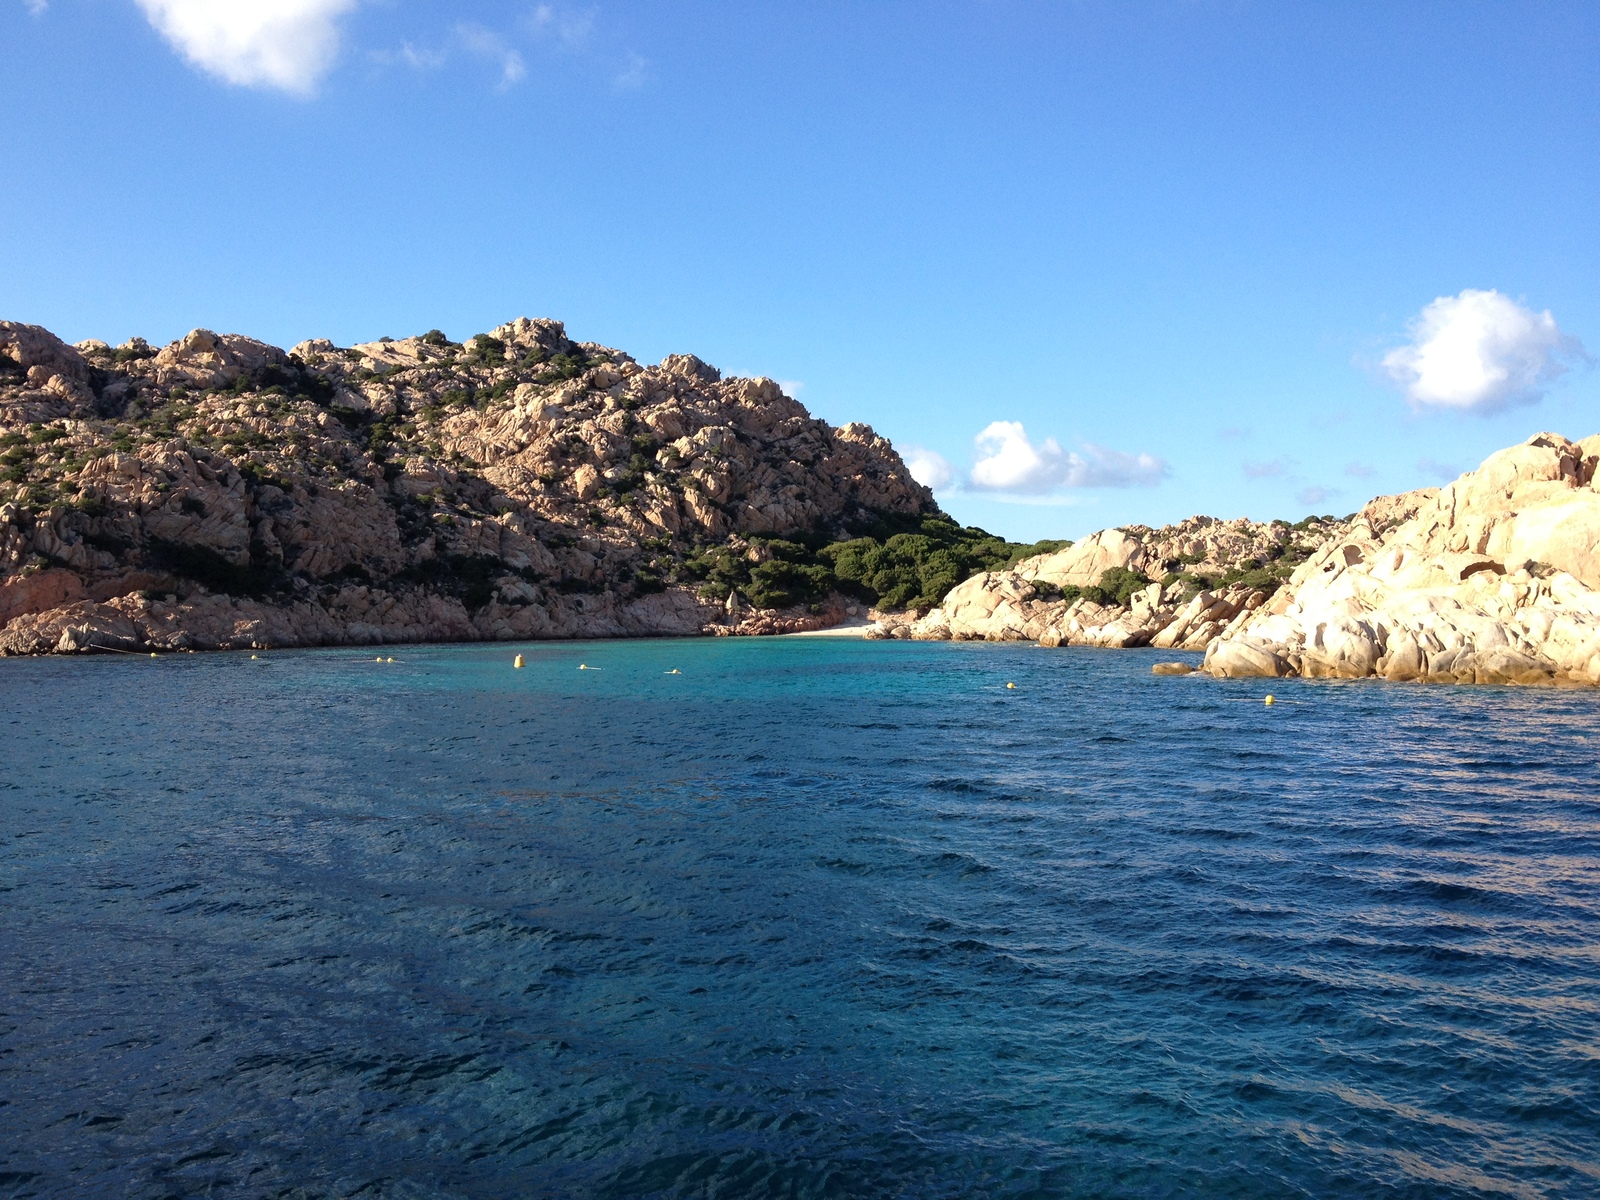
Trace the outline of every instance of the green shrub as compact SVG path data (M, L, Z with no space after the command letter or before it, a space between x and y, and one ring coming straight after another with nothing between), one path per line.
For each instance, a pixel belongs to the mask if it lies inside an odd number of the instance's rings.
M536 377L536 382L549 383L575 378L583 372L589 364L588 358L581 349L574 347L570 352L555 354L548 359L544 369Z
M482 555L445 555L424 560L406 569L396 578L424 586L440 594L456 596L469 611L482 608L493 599L496 579L509 572L505 563L497 557Z
M811 564L803 564L775 558L751 567L747 597L757 608L780 608L823 599L832 588L834 577L826 566Z
M471 340L468 361L491 367L503 365L505 361L505 341L487 334L477 334Z
M1149 586L1153 581L1143 574L1124 567L1112 567L1103 572L1097 584L1081 589L1081 596L1099 604L1126 606L1137 592Z
M203 546L153 538L146 553L152 565L200 583L212 591L230 595L260 598L280 587L284 581L280 572L252 564L240 566L213 549Z

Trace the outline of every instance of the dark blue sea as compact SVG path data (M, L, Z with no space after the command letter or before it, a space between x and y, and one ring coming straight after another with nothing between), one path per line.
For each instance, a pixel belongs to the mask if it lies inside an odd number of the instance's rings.
M0 662L0 1197L1592 1197L1600 1195L1600 694L1581 691L1151 677L1155 653L800 638L392 648L393 664L350 650Z

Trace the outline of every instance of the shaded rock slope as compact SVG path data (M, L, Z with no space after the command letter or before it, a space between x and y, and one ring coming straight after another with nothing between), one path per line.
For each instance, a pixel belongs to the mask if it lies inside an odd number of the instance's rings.
M929 586L940 592L977 567L1009 560L1019 549L948 522L887 441L862 424L834 427L812 417L769 378L726 379L700 359L680 354L648 367L615 349L570 340L560 322L519 319L460 345L439 334L346 347L311 340L286 351L249 338L198 330L159 350L141 341L68 345L41 327L0 321L0 653L353 644L438 640L681 634L741 630L757 601L756 632L812 627L841 619L848 603L881 598L859 570L846 595L821 550L850 543L879 553L896 535L922 538L906 579L885 577L903 601L926 590L917 571L948 542Z

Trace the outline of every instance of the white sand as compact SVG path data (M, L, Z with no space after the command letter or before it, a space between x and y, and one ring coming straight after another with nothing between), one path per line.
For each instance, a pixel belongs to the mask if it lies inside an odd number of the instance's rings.
M848 618L838 625L818 630L797 632L778 636L799 637L862 637L866 629L876 623L866 617L859 616Z

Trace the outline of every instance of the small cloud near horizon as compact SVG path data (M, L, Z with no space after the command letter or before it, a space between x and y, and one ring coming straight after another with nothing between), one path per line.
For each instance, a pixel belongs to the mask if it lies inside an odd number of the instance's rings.
M1423 457L1416 461L1416 468L1422 473L1443 483L1453 482L1462 472L1456 467L1428 457Z
M975 445L979 456L969 474L970 486L981 491L1038 495L1066 488L1155 486L1170 474L1170 467L1162 458L1145 453L1132 454L1085 442L1082 454L1063 450L1053 437L1036 445L1029 440L1022 422L994 421L976 436Z
M1411 323L1411 342L1387 353L1381 364L1393 382L1401 387L1413 407L1488 414L1540 402L1551 384L1577 363L1594 361L1577 338L1561 330L1550 311L1535 312L1496 290L1466 289L1455 296L1437 296Z
M1317 506L1322 504L1327 500L1341 494L1339 490L1322 486L1309 486L1296 493L1295 498L1297 502L1309 506Z
M934 451L918 446L909 446L901 456L914 480L934 491L940 491L950 487L957 479L957 471L943 456Z
M1289 464L1284 460L1280 458L1264 462L1247 462L1242 465L1242 471L1245 477L1251 479L1258 479L1282 477L1289 473Z

